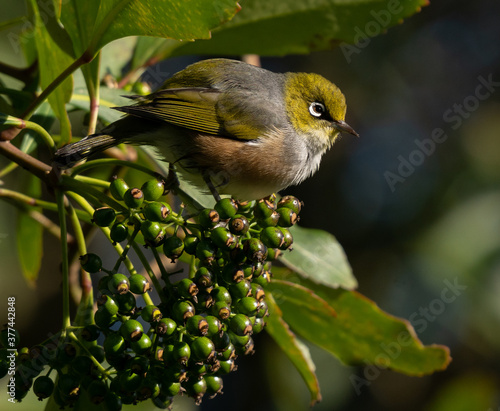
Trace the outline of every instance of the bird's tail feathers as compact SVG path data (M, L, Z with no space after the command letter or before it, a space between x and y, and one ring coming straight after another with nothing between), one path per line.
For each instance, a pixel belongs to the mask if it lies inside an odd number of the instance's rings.
M94 134L86 137L79 141L62 147L56 152L53 160L55 165L61 169L66 169L71 167L78 162L94 154L115 146L117 142L116 138L107 134Z

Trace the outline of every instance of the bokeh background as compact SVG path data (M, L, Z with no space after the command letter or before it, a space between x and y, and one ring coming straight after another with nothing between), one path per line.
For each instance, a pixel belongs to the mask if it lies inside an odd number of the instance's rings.
M318 173L300 186L287 189L285 193L296 195L306 203L300 219L303 226L325 229L335 235L344 248L359 283L359 291L390 313L412 322L422 343L449 345L453 359L447 370L431 376L409 377L388 371L343 366L334 358L311 345L324 399L313 410L372 410L489 411L500 409L500 3L496 0L470 1L437 0L401 24L353 48L343 45L332 51L281 58L262 58L262 66L277 71L308 71L320 73L337 84L348 98L347 121L362 135L359 139L345 135L326 156ZM308 392L290 363L266 335L256 337L256 355L239 359L239 370L225 380L224 396L203 403L200 410L308 410ZM17 323L25 345L38 342L37 335L53 333L59 328L60 286L57 261L58 250L47 240L43 268L36 290L24 285L15 251L15 208L0 202L0 304L6 304L8 294L17 296ZM173 59L163 63L161 72L174 73L196 57ZM3 32L0 57L16 65L20 56L13 54ZM190 400L179 399L173 409L196 409ZM8 407L3 388L0 394L0 411ZM12 178L5 178L6 187L16 184ZM355 375L367 382L353 385ZM13 407L30 409L27 403ZM440 133L440 142L430 142Z

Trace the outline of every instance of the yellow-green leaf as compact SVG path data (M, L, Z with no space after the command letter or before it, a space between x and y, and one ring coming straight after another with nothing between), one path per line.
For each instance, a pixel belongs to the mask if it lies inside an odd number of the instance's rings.
M273 270L276 279L268 286L273 295L279 295L278 305L283 313L283 318L290 326L292 330L301 336L333 354L346 364L359 365L375 365L411 375L419 376L432 373L446 368L451 359L447 347L439 345L424 346L418 338L415 331L409 321L397 318L384 312L372 301L357 292L332 288L303 279L300 286L289 281L279 280L286 277L282 270ZM313 294L327 303L330 309L336 311L336 316L329 315L327 310L318 305L309 305L309 309L304 309L304 304L297 296L303 294L304 299Z

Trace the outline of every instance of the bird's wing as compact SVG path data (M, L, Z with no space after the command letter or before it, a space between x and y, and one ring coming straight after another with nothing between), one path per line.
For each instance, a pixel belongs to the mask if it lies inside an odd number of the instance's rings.
M177 126L213 135L231 135L225 128L224 125L217 112L217 103L222 93L218 89L204 88L179 88L165 89L146 96L128 96L138 103L130 106L116 107L114 109L136 116L149 119L164 121Z

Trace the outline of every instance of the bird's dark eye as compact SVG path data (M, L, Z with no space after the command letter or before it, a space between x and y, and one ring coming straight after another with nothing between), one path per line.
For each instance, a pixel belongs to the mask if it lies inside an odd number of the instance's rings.
M315 117L319 118L321 117L325 114L326 110L324 104L323 104L319 102L314 102L310 104L309 109L310 114Z

